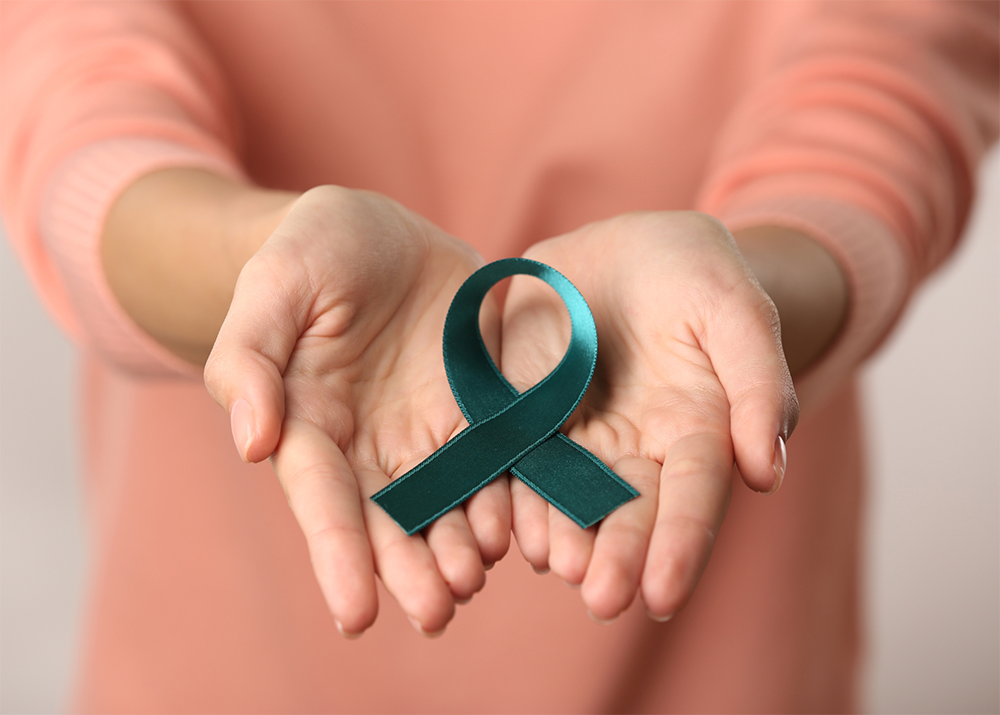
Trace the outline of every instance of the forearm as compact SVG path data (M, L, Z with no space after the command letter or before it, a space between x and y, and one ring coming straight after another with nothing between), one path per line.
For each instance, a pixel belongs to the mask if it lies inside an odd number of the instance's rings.
M816 362L832 344L846 317L848 306L848 287L844 275L836 261L818 242L794 230L778 227L756 227L738 232L735 236L741 252L764 289L775 304L780 318L783 348L791 374L795 377Z
M102 235L101 254L103 266L113 293L125 311L143 329L177 356L196 364L204 364L229 307L239 271L273 231L297 196L291 193L263 190L201 170L180 168L156 172L139 179L120 196L111 209Z

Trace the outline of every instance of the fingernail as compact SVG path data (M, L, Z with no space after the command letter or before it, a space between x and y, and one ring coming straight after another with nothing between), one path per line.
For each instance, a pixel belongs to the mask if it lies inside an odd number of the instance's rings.
M456 604L463 605L470 603L472 601L472 597L470 595L470 597L462 599L455 598L455 602Z
M338 619L334 619L335 625L341 636L347 639L351 640L355 640L359 638L363 635L363 631L358 633L350 633L346 632L342 624Z
M672 619L673 613L668 614L664 616L658 616L654 614L647 610L647 616L651 619L657 622L666 622Z
M532 570L539 575L544 575L550 573L550 568L546 567L542 568L535 567L534 565L531 565Z
M445 629L443 628L434 632L429 632L425 631L420 623L415 618L407 616L412 626L422 635L429 638L435 638L443 634Z
M493 569L495 565L495 562L483 566L485 571L489 571Z
M564 580L564 583L570 588L574 590L579 590L582 586L578 584L574 584L568 581Z
M766 494L773 494L780 488L785 474L787 461L787 454L785 442L780 433L775 439L773 460L772 464L775 475L775 480L771 489Z
M249 450L256 437L256 428L253 409L247 401L241 398L233 404L230 414L233 438L243 461L248 462Z
M588 609L588 614L593 621L601 625L608 625L612 623L617 619L617 615L609 619L602 619L597 617L593 612Z

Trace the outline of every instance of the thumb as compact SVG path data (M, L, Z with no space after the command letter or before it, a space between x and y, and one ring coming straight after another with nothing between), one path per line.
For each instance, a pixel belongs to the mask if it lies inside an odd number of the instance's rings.
M707 350L730 403L730 426L737 466L746 485L755 491L772 493L781 485L785 470L785 443L798 421L799 407L782 349L778 314L771 300L751 283L715 315L715 329L707 331L710 337Z
M234 441L242 459L247 462L259 462L269 457L277 447L284 415L284 396L283 373L301 331L292 302L288 299L273 270L265 270L259 253L246 264L237 282L232 302L205 367L204 378L209 393L230 415Z

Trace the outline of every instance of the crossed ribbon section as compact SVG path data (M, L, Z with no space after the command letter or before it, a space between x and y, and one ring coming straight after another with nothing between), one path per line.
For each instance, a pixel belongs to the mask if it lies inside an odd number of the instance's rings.
M596 364L598 340L594 318L582 295L564 275L544 264L519 257L492 262L472 274L456 293L445 321L443 340L444 364L453 395L470 425L421 463L371 497L410 536L466 500L507 470L584 528L593 525L619 506L638 496L638 492L614 473L600 459L558 431L582 399L592 377ZM572 325L570 344L559 365L536 385L521 394L503 377L486 350L479 328L480 306L490 288L503 279L518 274L534 275L554 288L567 307Z

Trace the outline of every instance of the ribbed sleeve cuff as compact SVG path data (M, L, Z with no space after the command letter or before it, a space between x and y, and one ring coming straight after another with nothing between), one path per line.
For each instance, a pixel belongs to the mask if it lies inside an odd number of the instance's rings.
M65 285L88 346L113 363L131 372L148 375L171 375L200 378L201 370L171 353L140 328L119 305L107 281L102 265L100 243L107 215L115 201L125 189L142 176L164 168L183 167L200 168L226 176L241 177L241 171L227 159L161 140L138 138L116 138L90 144L70 155L54 172L42 197L39 226L42 240Z
M848 281L850 293L848 315L834 342L819 361L796 379L796 390L803 406L815 405L830 394L881 344L900 314L912 285L911 269L902 248L886 226L863 209L839 201L815 197L770 198L744 207L731 205L716 214L732 232L756 226L781 226L800 231L821 243L839 263Z

